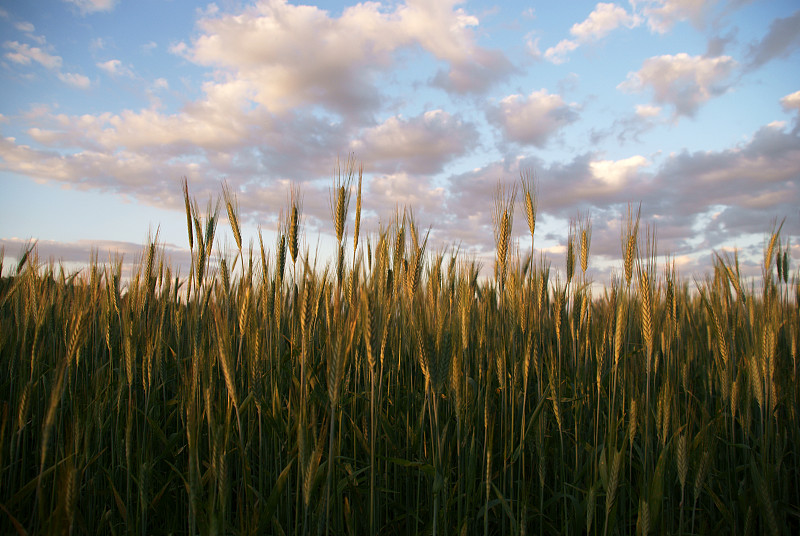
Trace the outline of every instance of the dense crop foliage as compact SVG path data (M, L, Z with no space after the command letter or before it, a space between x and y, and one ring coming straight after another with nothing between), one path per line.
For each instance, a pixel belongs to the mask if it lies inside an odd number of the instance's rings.
M566 278L551 276L548 266L512 255L514 192L498 190L495 208L497 255L493 279L479 280L477 265L449 252L432 252L409 211L372 238L359 240L360 182L351 161L335 179L330 205L339 253L334 265L319 270L301 247L302 208L294 191L275 247L242 248L235 197L225 188L224 202L237 247L235 259L210 262L220 205L201 211L185 192L192 265L189 277L175 277L153 239L129 282L121 280L121 262L68 276L26 254L0 288L0 533L73 534L573 534L791 534L800 527L800 399L796 388L799 278L789 276L788 255L776 228L765 248L763 285L747 288L734 257L717 257L713 272L691 284L678 279L673 266L655 266L654 240L632 213L620 237L624 259L619 278L599 293L587 284L591 231L589 221L577 221L570 232ZM521 196L533 240L536 217L535 190L524 180ZM355 232L348 247L346 225L351 193L357 190Z

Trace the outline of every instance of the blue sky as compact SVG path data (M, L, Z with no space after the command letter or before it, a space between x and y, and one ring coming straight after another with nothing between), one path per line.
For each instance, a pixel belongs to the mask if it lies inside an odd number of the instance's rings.
M540 209L535 246L561 265L570 221L590 215L593 229L591 266L599 280L619 270L620 228L629 203L641 204L642 220L656 229L659 252L674 257L680 273L687 276L707 270L713 252L738 247L748 273L757 274L765 234L782 218L795 262L800 258L800 10L796 1L698 0L641 0L617 3L433 1L303 4L278 0L201 2L154 0L55 0L32 2L0 1L0 244L12 259L29 239L38 239L40 256L70 263L87 262L93 247L103 261L113 249L133 260L149 233L156 230L176 265L185 261L187 242L180 179L185 176L197 200L220 195L223 179L238 196L246 242L274 229L292 183L300 186L303 195L305 242L325 255L330 243L329 189L336 160L352 153L364 166L364 227L371 232L393 221L395 207L412 206L419 225L430 228L434 248L455 244L490 267L493 253L492 196L499 181L514 184L523 169L536 174ZM522 253L530 248L525 217L518 211L514 229ZM234 245L228 228L220 226L220 246Z

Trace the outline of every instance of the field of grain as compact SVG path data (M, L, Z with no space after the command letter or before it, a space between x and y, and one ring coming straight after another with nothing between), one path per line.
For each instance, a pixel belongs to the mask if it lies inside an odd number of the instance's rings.
M688 281L678 277L673 266L656 265L655 240L632 210L621 233L622 264L617 278L601 291L587 284L591 239L590 221L576 221L570 233L565 275L551 274L548 264L510 254L514 203L523 203L533 248L537 206L534 186L524 177L518 190L498 190L495 201L496 259L492 278L480 279L478 264L448 251L432 251L409 210L378 234L359 237L361 192L359 172L351 163L336 175L331 193L331 225L339 247L337 260L321 267L302 249L300 193L293 191L276 244L242 245L235 195L225 188L220 203L201 210L184 184L192 274L175 275L154 238L129 282L123 282L121 261L70 274L27 253L0 283L0 528L1 534L685 534L796 534L800 526L800 398L797 387L800 285L777 227L766 238L762 280L757 287L741 278L735 256L717 256L712 273ZM226 212L237 247L233 262L212 262L215 230Z

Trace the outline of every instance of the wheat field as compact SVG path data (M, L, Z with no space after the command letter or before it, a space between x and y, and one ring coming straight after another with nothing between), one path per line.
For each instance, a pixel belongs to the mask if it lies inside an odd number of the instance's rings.
M243 246L236 197L226 186L221 199L202 210L183 183L192 266L189 274L173 273L155 237L146 247L129 282L122 279L122 260L69 274L28 249L0 284L0 534L511 534L796 534L800 528L800 397L797 390L800 283L778 226L767 236L760 284L744 281L735 255L716 255L712 272L692 280L680 279L673 265L657 266L654 238L631 209L621 234L620 274L603 290L589 284L591 221L578 219L570 228L565 274L551 273L548 262L520 256L510 244L515 203L522 203L533 249L537 210L536 188L524 173L518 188L497 189L494 207L496 257L491 278L479 278L480 265L450 250L433 251L410 210L398 211L391 225L370 236L360 236L361 173L350 160L335 175L331 192L331 225L338 249L335 261L320 267L303 247L301 194L292 190L276 243ZM214 257L215 232L225 213L237 247L233 257Z

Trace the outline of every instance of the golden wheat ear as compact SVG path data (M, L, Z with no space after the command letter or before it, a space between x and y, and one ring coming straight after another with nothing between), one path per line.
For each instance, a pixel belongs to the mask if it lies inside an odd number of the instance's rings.
M238 203L235 196L226 182L223 182L223 195L229 221L238 250L241 254L242 248L242 243L241 234L238 216Z

